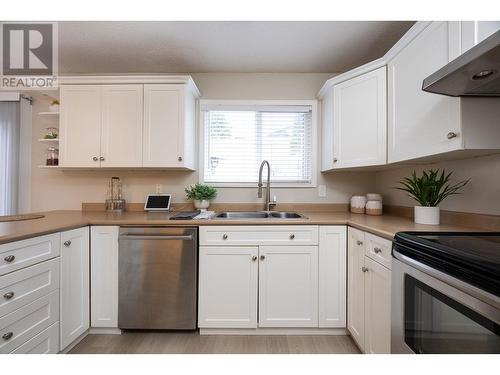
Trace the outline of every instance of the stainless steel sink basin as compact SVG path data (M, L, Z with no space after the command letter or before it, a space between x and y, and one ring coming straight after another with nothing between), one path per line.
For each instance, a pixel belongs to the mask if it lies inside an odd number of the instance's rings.
M215 215L214 218L219 219L270 219L274 218L287 219L294 219L305 218L304 216L298 213L294 212L270 211L230 211L226 212L220 212Z

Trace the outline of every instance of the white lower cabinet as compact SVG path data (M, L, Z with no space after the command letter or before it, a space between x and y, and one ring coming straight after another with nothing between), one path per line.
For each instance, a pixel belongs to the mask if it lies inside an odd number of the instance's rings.
M61 287L60 292L61 296L60 319L60 350L64 350L71 343L88 330L89 324L89 228L85 227L72 230L61 233Z
M203 328L257 328L257 322L258 247L235 247L201 246L199 250L199 306L198 327Z
M90 235L91 239L91 273L90 278L91 290L90 294L91 298L90 304L91 308L91 327L106 328L118 328L118 244L119 226L92 226Z
M59 322L56 322L48 328L37 335L10 353L13 354L57 354L59 351Z
M379 354L390 353L391 308L390 304L391 284L391 270L382 264L365 255L366 239L376 237L372 235L353 228L349 228L348 243L348 317L347 326L349 331L361 350L366 353ZM382 244L388 240L379 239Z
M198 327L206 328L345 328L345 226L275 226L275 233L272 226L200 227L199 276L199 310ZM321 232L321 241L317 238Z
M259 251L259 327L318 327L318 246L260 246Z

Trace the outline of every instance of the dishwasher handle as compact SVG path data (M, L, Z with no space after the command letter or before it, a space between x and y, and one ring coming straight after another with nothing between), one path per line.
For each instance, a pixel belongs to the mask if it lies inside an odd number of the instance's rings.
M119 239L132 240L192 240L194 239L193 235L131 235L127 234L125 235L121 235L120 234Z

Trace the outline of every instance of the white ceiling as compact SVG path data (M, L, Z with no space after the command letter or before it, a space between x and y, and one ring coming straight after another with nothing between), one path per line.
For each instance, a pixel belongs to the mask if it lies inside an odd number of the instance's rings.
M59 73L182 73L205 72L236 72L297 73L342 72L382 56L411 26L414 22L364 21L334 21L330 22L59 22Z

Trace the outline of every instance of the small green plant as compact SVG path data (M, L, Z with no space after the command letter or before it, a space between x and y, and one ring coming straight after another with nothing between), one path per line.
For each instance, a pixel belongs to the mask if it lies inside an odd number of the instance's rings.
M422 206L436 207L446 198L451 195L460 194L459 190L465 186L470 180L466 180L451 184L450 179L452 172L445 174L445 170L440 171L439 169L435 170L422 171L422 176L417 176L415 170L410 177L406 177L401 181L398 182L403 186L395 188L406 192Z
M205 184L197 183L185 189L187 199L202 200L207 200L212 201L217 195L217 190L213 187Z

